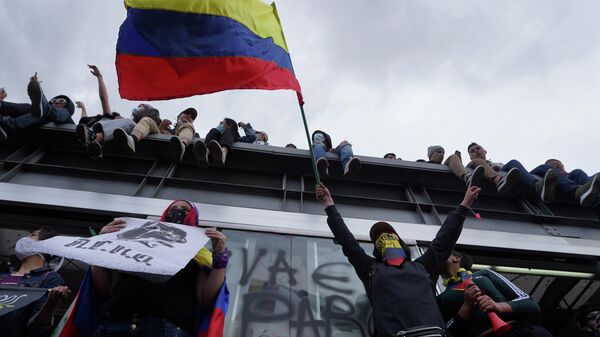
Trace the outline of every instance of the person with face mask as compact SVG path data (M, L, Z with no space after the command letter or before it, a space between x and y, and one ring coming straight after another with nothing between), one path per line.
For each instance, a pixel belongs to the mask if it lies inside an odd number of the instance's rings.
M159 127L161 133L165 133L173 135L170 140L171 145L173 149L174 157L178 160L182 160L185 153L186 148L191 142L194 136L195 132L193 123L197 116L197 112L196 109L190 107L181 112L177 117L177 121L173 127L171 127L172 123L169 119L163 119Z
M199 141L195 142L193 148L193 153L196 159L198 166L202 169L206 169L209 165L218 166L224 166L226 161L226 157L233 147L233 143L239 141L240 137L236 121L230 118L224 118L216 127L209 130L203 142Z
M124 273L96 266L91 266L91 278L95 296L104 304L100 310L100 324L95 328L94 337L114 336L181 337L192 336L196 329L196 322L198 311L210 313L215 303L216 298L225 281L225 271L228 261L225 235L215 229L206 229L206 235L211 239L212 253L205 248L201 248L197 255L189 261L183 269L163 283L155 283L130 273ZM182 200L176 200L168 206L161 216L162 221L194 226L198 226L198 211L192 203ZM116 232L124 228L124 222L118 219L101 228L100 234Z
M28 236L18 240L15 245L15 254L21 262L19 269L11 273L0 274L0 286L14 286L40 288L48 288L48 293L41 298L25 307L0 316L0 335L5 336L17 337L26 336L49 336L52 331L54 314L59 304L69 293L69 288L63 285L65 280L49 265L50 255L41 254L31 248L31 243L49 238L55 235L54 231L46 226L33 232Z
M370 230L370 237L375 246L373 257L366 254L347 227L336 207L329 191L322 183L316 186L317 199L323 202L328 217L327 222L336 240L342 247L342 251L354 268L365 289L372 307L373 319L377 337L406 336L445 336L445 323L436 303L434 287L440 272L444 266L461 232L465 216L470 212L470 206L482 189L474 186L467 191L463 200L456 210L449 214L426 252L414 261L411 261L410 250L392 226L385 222L376 222Z
M74 124L71 117L75 110L75 105L71 99L65 95L60 95L47 100L42 89L36 72L30 79L27 90L31 103L14 103L5 101L6 91L2 90L2 100L0 100L0 142L7 140L11 136L16 134L21 130L38 127L51 122L58 124Z
M530 337L553 337L550 333L542 327L532 324L531 321L538 320L540 315L540 309L537 303L527 294L503 276L489 269L485 269L474 272L471 271L473 260L469 255L453 251L446 261L442 276L444 280L445 291L438 296L438 303L443 316L447 324L448 331L454 336L474 337L479 336ZM512 329L504 334L494 334L487 312L494 312L502 319L512 324Z
M312 135L314 156L317 161L316 164L321 179L327 180L329 175L329 164L326 158L327 153L330 152L335 154L339 157L341 164L344 176L349 177L353 176L361 169L361 163L359 159L353 156L352 146L348 141L344 140L335 148L332 147L331 137L326 133L320 130L316 130Z

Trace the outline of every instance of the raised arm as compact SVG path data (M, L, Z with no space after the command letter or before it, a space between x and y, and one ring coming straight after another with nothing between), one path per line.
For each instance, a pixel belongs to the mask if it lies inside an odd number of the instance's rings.
M112 113L109 102L109 98L108 94L103 78L103 76L96 65L87 65L90 69L90 73L96 77L98 81L99 92L99 96L102 106L103 114L108 115Z
M316 191L317 199L321 201L326 206L325 210L328 216L327 222L338 244L342 245L342 251L354 268L361 281L366 284L374 259L368 256L360 246L358 242L345 224L341 215L337 210L329 191L322 183L316 186Z
M419 258L415 261L422 264L427 271L432 281L436 281L447 260L450 255L453 248L460 235L465 217L469 211L471 205L482 189L473 185L465 194L464 198L460 205L454 211L449 214L426 252Z
M226 236L222 233L215 229L207 229L206 234L211 240L213 255L213 263L209 276L202 272L199 274L196 284L196 294L197 300L201 307L208 309L213 307L219 291L225 280L225 268L227 263Z

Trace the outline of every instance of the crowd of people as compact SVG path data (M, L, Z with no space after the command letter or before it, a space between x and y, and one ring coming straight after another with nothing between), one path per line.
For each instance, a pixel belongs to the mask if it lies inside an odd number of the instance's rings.
M501 275L491 270L472 271L472 258L453 249L460 235L465 217L473 213L470 207L482 189L491 187L500 193L520 193L537 196L543 203L552 203L560 191L584 207L600 208L600 179L598 174L590 176L580 169L568 172L560 160L550 159L529 172L517 159L504 164L488 161L486 148L476 143L468 145L469 162L464 165L459 151L445 158L445 148L436 144L427 148L428 163L447 166L467 187L463 201L447 218L425 254L412 261L409 248L392 226L385 222L377 222L371 227L370 236L375 248L372 256L365 253L346 226L328 189L322 184L316 186L317 199L324 203L328 225L363 284L370 300L377 336L480 336L490 332L491 324L487 313L494 313L514 326L505 336L550 336L549 332L534 323L540 314L540 308L529 296ZM47 100L37 75L32 76L27 88L30 103L14 103L6 101L7 93L3 88L0 92L0 141L4 141L22 131L52 122L56 124L74 124L72 117L76 107L82 112L74 134L91 159L102 160L104 146L111 143L125 153L133 154L144 139L153 134L169 134L174 160L182 160L186 152L190 150L200 168L224 166L235 142L269 145L268 132L255 130L251 124L224 118L200 140L193 125L199 113L192 106L180 112L175 122L161 118L159 110L146 102L133 107L130 118L112 111L102 73L95 65L89 65L90 72L97 80L102 113L89 116L84 102L74 102L64 94ZM224 284L228 259L225 236L217 230L207 229L206 234L212 239L212 250L202 249L181 271L164 283L156 283L131 274L91 265L89 273L95 295L103 305L98 308L98 325L93 327L94 336L129 336L134 328L137 335L154 336L157 331L170 331L167 336L191 336L196 331L197 310L205 311L213 306L217 292ZM43 240L54 235L47 229L42 229L17 242L16 253L21 261L20 267L8 274L0 274L0 284L51 289L44 297L25 308L0 317L0 328L14 336L49 336L57 304L70 292L60 276L49 264L50 256L21 249L21 240ZM311 135L317 170L324 181L329 177L328 153L334 153L339 159L344 177L351 177L359 172L362 161L354 156L351 144L345 140L335 147L330 135L318 129ZM161 220L198 227L198 212L191 201L175 200L165 211ZM592 333L597 333L598 311L590 311L581 322ZM100 235L124 229L123 221L115 220L102 228ZM446 291L436 296L434 284L441 275ZM386 153L385 160L399 160L394 153Z

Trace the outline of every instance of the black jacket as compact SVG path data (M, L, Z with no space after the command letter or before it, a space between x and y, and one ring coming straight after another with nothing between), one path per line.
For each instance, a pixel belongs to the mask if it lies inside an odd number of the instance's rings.
M467 208L460 206L453 212L449 214L426 253L414 261L406 261L400 267L386 265L382 260L374 258L366 254L347 227L335 206L330 206L325 209L328 216L328 224L338 243L342 245L343 252L353 266L365 289L373 310L373 318L377 336L395 335L399 331L423 325L431 326L444 327L445 323L438 308L434 291L435 283L461 232Z

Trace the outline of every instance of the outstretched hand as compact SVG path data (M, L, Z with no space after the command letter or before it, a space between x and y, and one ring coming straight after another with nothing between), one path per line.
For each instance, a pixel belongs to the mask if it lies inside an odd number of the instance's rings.
M124 228L126 227L126 221L125 221L121 219L115 219L115 220L106 225L100 230L99 234L105 234L119 231Z
M323 183L319 183L319 184L315 186L315 190L317 199L325 204L326 207L334 205L334 202L329 190L327 189Z
M37 72L35 72L35 73L30 79L30 81L39 81L37 76Z
M226 247L226 243L227 237L221 232L216 229L212 228L210 228L205 230L205 235L209 237L211 239L211 243L213 252L221 252L225 251Z
M81 101L76 101L75 104L78 109L85 109L85 104Z
M59 302L63 299L67 298L67 297L70 293L69 287L65 286L58 286L48 290L48 302L58 303Z
M90 73L96 77L102 77L102 75L99 69L96 65L92 65L88 64L87 66L89 67L90 71Z
M478 196L481 190L481 188L476 186L472 186L471 188L466 191L463 201L462 200L461 205L465 207L470 208L472 204Z

